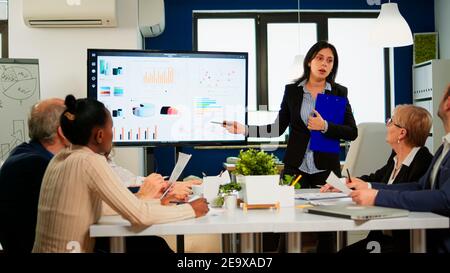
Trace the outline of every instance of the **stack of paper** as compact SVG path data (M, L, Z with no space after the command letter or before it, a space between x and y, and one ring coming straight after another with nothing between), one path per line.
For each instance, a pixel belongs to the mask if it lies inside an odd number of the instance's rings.
M348 197L348 195L344 193L338 192L324 192L322 193L300 193L295 195L296 200L297 199L312 200L334 199L337 198L343 198Z

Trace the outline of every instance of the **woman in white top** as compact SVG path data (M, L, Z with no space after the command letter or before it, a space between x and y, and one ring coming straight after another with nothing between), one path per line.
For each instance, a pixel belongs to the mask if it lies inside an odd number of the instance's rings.
M159 199L154 199L153 187L143 187L135 196L120 182L119 178L109 166L104 155L110 152L112 145L112 119L109 112L102 103L91 99L76 99L70 94L65 100L66 110L61 117L61 127L65 136L73 144L71 148L64 150L55 156L51 161L44 176L41 188L38 211L35 242L33 252L68 252L76 244L81 252L92 252L94 245L94 239L89 236L89 227L98 221L101 215L102 200L106 203L134 226L140 228L157 223L161 223L203 216L208 212L208 207L205 199L198 199L190 203L176 206L164 206ZM160 177L161 185L165 181Z

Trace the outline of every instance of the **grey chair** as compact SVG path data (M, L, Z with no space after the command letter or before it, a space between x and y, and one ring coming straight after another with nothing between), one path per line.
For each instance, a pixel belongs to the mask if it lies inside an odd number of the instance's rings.
M348 169L351 175L355 177L371 173L382 166L384 166L392 151L391 147L386 142L386 127L384 123L369 122L367 123L360 123L358 126L358 137L350 145L342 170L342 176L347 176L346 170Z

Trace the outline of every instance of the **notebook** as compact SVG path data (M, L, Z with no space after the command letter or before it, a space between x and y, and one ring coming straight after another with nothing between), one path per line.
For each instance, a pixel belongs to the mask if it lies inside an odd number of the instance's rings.
M306 209L308 213L330 216L340 217L349 219L358 220L366 220L386 218L405 217L409 215L409 211L401 209L390 208L374 206L361 206L353 204L348 204L344 205L320 206Z
M322 94L318 94L315 107L316 111L319 112L323 119L335 124L343 124L346 107L348 102L347 98L332 95ZM318 131L311 131L310 150L315 151L322 152L339 153L340 151L339 139L334 139L326 137L322 132Z

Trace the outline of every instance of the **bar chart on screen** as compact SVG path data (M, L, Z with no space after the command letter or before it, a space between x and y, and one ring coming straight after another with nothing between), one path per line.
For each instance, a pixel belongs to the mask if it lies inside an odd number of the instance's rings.
M137 140L157 140L158 138L158 125L154 125L154 126L142 128L142 127L131 128L127 128L121 127L122 128L114 127L113 128L113 140L122 140L126 141Z

